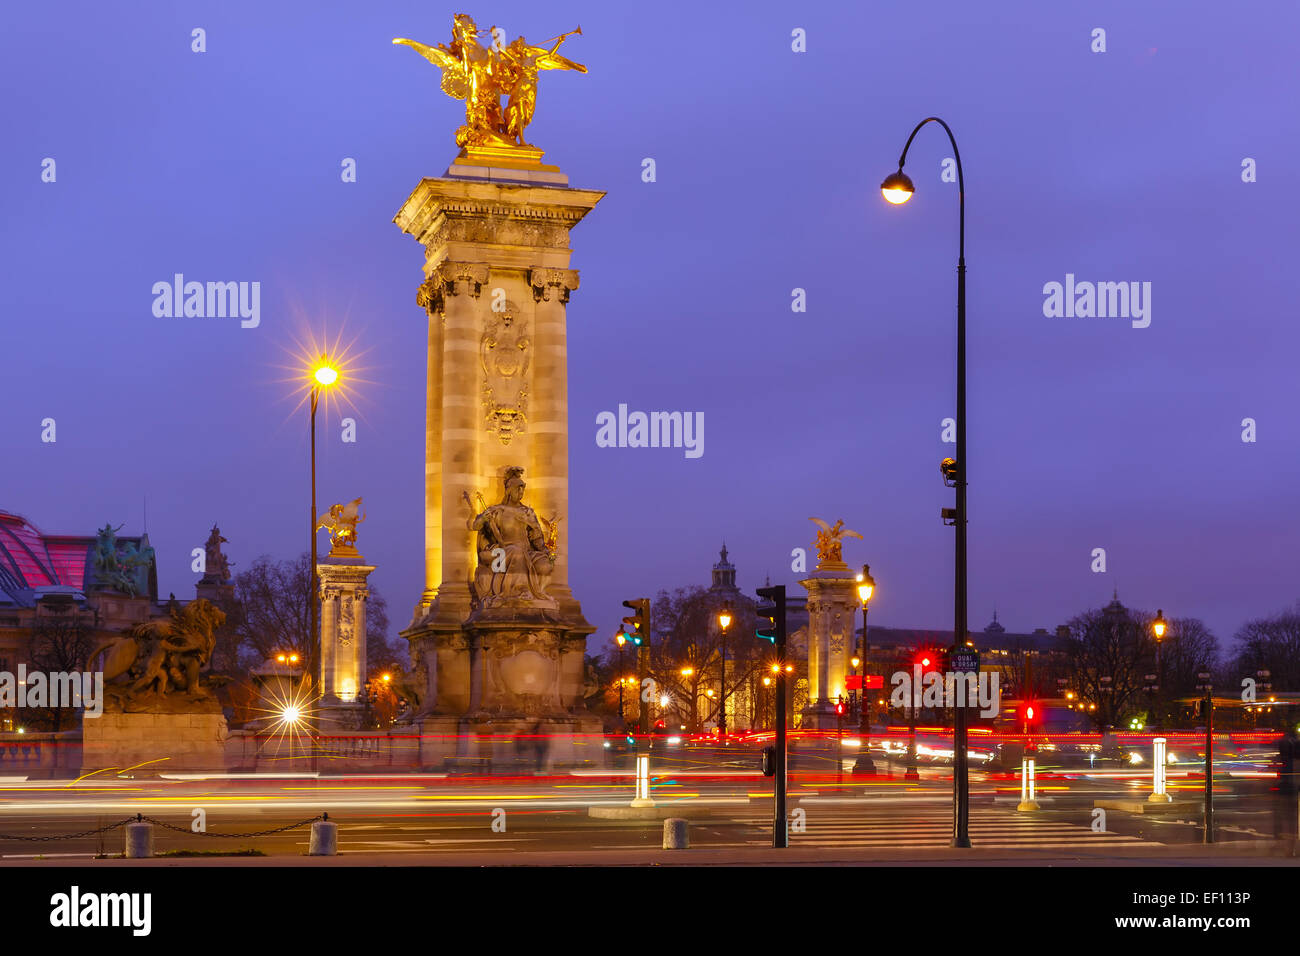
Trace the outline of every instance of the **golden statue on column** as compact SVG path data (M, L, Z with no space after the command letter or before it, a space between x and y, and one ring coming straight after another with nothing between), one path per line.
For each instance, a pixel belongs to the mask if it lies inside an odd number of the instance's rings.
M568 70L587 73L586 67L558 54L558 49L570 35L581 35L581 27L548 40L550 47L530 45L522 36L505 45L504 32L496 26L481 32L470 15L458 14L454 17L451 43L429 46L410 39L396 38L391 42L411 47L441 70L441 88L448 96L466 101L466 122L456 130L456 143L471 154L504 156L512 153L535 160L542 152L526 142L523 135L534 114L539 73L543 70ZM486 47L480 42L479 37L492 38Z

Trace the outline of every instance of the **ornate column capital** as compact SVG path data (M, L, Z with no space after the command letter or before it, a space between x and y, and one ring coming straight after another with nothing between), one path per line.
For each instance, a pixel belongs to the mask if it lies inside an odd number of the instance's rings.
M445 284L444 290L447 295L468 294L476 299L480 294L482 286L488 282L489 266L485 263L445 261L434 269L434 274L440 275Z
M431 319L442 314L445 308L445 301L444 284L439 276L436 274L427 278L419 287L417 291L417 305L426 311L427 315Z
M529 279L535 301L551 301L553 296L557 296L562 304L568 304L570 292L579 288L579 277L576 269L537 268L529 271Z
M479 297L483 285L488 282L489 266L483 263L444 261L434 268L418 289L417 302L431 317L444 311L447 297L465 294L475 298Z

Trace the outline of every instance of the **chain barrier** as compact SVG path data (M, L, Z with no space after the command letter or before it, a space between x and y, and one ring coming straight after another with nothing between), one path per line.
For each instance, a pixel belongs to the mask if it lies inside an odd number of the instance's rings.
M11 840L27 842L46 842L68 839L75 839L107 832L133 823L146 822L168 829L193 835L228 838L250 838L270 835L302 827L318 821L328 821L328 813L323 813L310 819L271 829L241 833L215 833L204 831L193 831L190 827L177 826L155 818L139 814L101 827L72 833L66 833L37 836L28 836L0 833L0 840Z
M0 840L11 840L29 842L46 842L64 839L74 839L105 832L139 821L138 815L105 826L73 833L44 835L40 836L28 836L0 833Z
M323 813L315 817L302 821L271 829L241 833L217 833L205 831L192 831L190 827L174 825L151 817L141 817L141 821L146 821L167 829L194 835L211 837L232 838L250 838L270 835L302 827L318 821L328 821L328 813Z

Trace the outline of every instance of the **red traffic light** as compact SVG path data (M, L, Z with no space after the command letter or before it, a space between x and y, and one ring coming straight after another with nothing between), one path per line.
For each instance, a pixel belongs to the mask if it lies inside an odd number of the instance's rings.
M921 668L923 673L930 673L943 668L943 658L940 652L931 647L923 647L914 652L913 663Z
M1033 701L1025 701L1020 708L1020 719L1027 730L1041 719L1042 711L1041 706Z

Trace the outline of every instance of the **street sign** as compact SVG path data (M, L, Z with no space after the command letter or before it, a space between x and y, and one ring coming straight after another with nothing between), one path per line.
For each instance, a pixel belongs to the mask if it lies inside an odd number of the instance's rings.
M978 673L980 669L980 656L978 650L962 650L952 653L950 666L953 673Z

